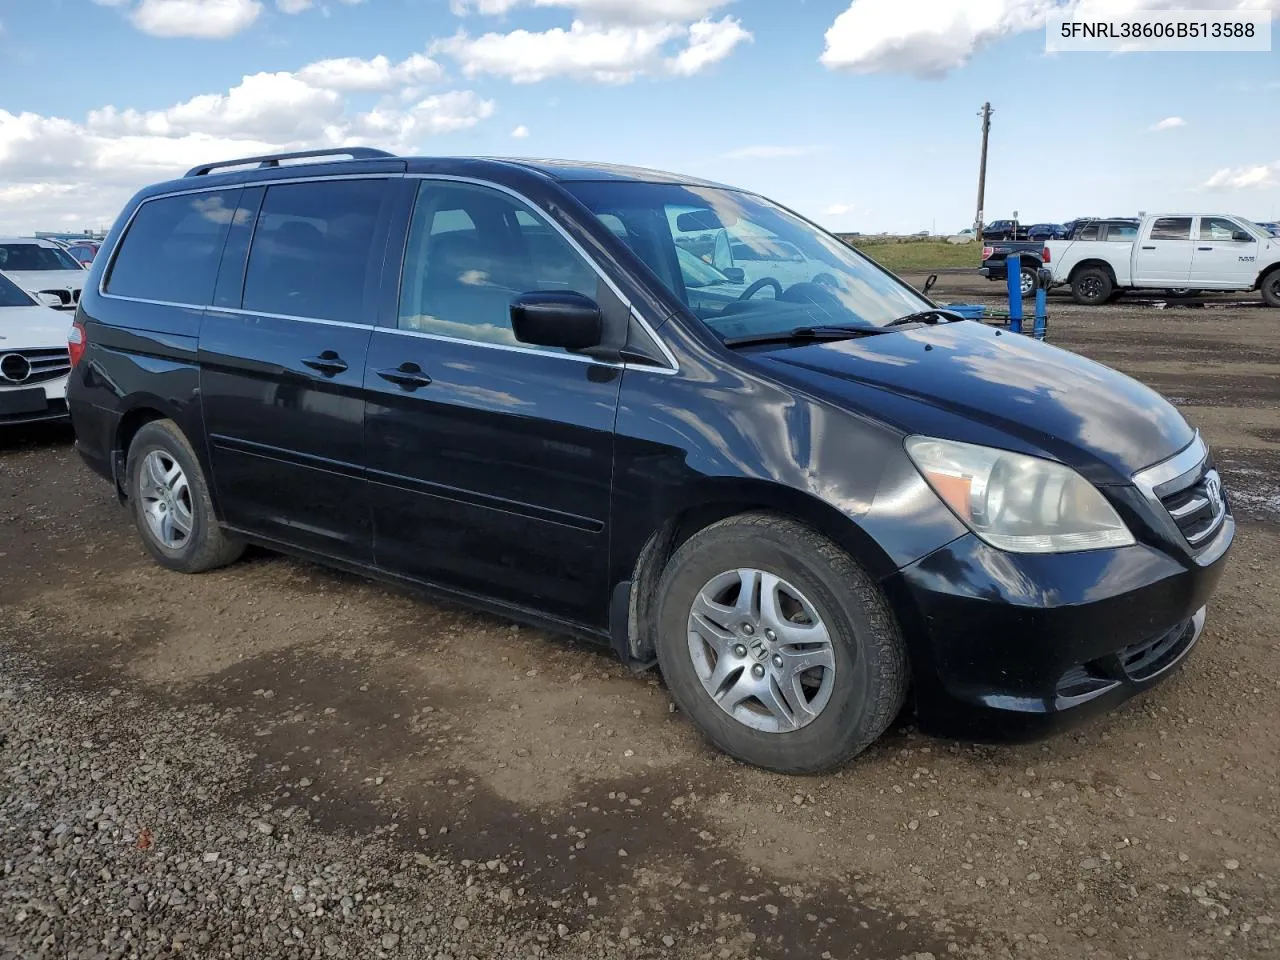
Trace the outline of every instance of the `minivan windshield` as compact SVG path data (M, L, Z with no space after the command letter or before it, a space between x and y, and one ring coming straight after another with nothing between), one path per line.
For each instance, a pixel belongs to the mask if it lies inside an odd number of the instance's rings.
M884 328L900 317L931 309L928 301L837 239L762 197L730 189L644 182L589 181L564 185L649 266L670 292L715 333L725 339L751 338L809 327Z

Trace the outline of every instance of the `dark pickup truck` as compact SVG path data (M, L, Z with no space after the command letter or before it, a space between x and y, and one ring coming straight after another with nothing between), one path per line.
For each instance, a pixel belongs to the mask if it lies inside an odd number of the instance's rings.
M1016 251L1021 257L1021 291L1024 298L1029 297L1034 294L1036 273L1043 264L1044 241L1016 240L985 240L982 252L982 264L979 272L989 280L1005 282L1007 278L1007 256Z

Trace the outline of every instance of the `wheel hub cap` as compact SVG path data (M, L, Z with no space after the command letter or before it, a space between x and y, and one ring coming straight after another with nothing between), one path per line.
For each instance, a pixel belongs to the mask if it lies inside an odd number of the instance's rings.
M149 531L163 546L173 549L183 547L192 531L193 517L190 487L184 472L174 458L164 450L153 450L146 455L139 472L137 493Z
M751 567L723 573L709 581L696 596L688 620L689 656L705 691L722 710L753 729L774 734L795 731L814 721L830 701L835 679L835 652L827 629L815 606L797 588L773 574Z

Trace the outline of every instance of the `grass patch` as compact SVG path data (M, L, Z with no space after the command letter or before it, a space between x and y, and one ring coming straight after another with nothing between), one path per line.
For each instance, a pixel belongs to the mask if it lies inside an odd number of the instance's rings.
M952 244L944 240L920 238L846 237L841 238L887 269L896 272L924 272L932 269L947 268L978 268L981 263L981 245L977 243Z

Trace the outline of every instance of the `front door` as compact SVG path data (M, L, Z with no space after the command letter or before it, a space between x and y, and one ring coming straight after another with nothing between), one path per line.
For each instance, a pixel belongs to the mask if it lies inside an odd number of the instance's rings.
M1241 289L1251 287L1258 273L1256 262L1260 244L1258 240L1241 225L1226 217L1200 217L1189 285L1196 288ZM1236 239L1241 234L1247 235L1247 240Z
M260 208L241 208L228 240L214 303L205 316L200 338L201 394L216 493L226 523L244 531L355 563L372 563L372 535L364 471L363 376L373 322L391 180L351 179L282 184L250 190L261 202Z
M1140 239L1134 260L1134 284L1140 286L1156 286L1185 287L1190 274L1193 254L1191 235L1192 217L1157 218L1153 223L1149 234Z
M416 190L402 273L399 302L372 336L366 369L366 441L377 564L393 572L602 627L607 619L608 522L613 463L613 435L622 368L558 349L526 346L515 340L508 311L513 296L534 290L571 290L599 299L601 280L589 263L539 212L497 188L424 179ZM605 307L607 325L627 323L617 303Z

